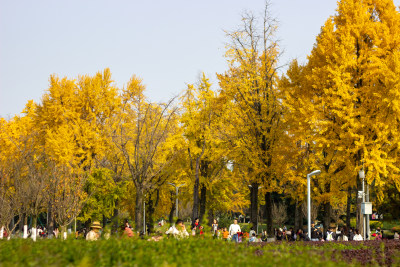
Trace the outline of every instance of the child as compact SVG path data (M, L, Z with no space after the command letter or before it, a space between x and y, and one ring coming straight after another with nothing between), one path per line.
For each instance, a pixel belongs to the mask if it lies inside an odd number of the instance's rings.
M192 230L192 236L195 236L196 234L196 228L195 226Z
M223 236L223 238L226 242L228 240L229 236L229 232L226 227L223 229L223 234L222 232Z
M204 235L203 226L200 226L200 230L199 234L201 238L204 238Z
M214 237L214 238L219 239L221 239L221 229L217 229L215 234Z
M256 242L257 238L256 240L256 235L257 234L253 233L251 239L250 237L249 242Z

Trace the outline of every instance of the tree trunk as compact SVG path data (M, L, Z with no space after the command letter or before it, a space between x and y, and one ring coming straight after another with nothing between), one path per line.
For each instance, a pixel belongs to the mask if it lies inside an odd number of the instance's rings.
M175 200L174 202L173 200L172 205L169 215L169 222L172 226L173 223L173 219L175 210Z
M347 202L346 213L346 226L348 230L351 228L350 218L351 216L351 188L348 188Z
M10 225L9 229L11 229L11 230L10 234L14 233L13 232L14 227L15 229L15 217L13 217L10 223Z
M331 220L331 212L332 210L330 202L327 202L323 204L324 206L324 229L325 233L326 231L330 226Z
M102 220L102 224L104 229L105 228L107 224L107 219L103 213Z
M143 232L144 234L143 223L143 206L144 202L143 189L140 187L136 187L136 192L135 211L135 229L140 232Z
M37 216L36 214L32 216L32 221L31 236L33 241L36 241L37 235L36 237L37 231L36 229L37 225Z
M214 218L215 220L214 213L214 209L213 211L212 209L208 211L208 224L210 227L213 223Z
M19 225L19 231L22 233L24 229L25 218L25 214L24 212L21 216L20 214L21 218Z
M64 226L60 226L61 234L60 232L61 238L62 240L66 240L67 238L67 225L62 225Z
M304 218L302 210L302 206L303 205L299 204L298 199L295 204L295 230L299 229L303 229L303 218Z
M192 217L192 221L196 221L195 220L199 215L199 174L197 168L196 169L195 182L193 192L193 204Z
M51 220L52 214L52 207L50 201L48 203L47 211L47 215L46 228L47 228L49 233L53 233L52 232L53 229L50 229Z
M152 233L154 229L154 222L153 218L155 210L154 205L154 203L150 195L148 202L147 206L147 210L149 212L145 214L149 214L145 216L149 219L146 219L147 228L148 233Z
M111 232L115 233L118 232L119 224L119 212L118 208L114 208L113 213L112 219L113 225L113 229L112 229L113 231ZM115 204L116 207L118 204L118 199Z
M250 190L250 222L252 225L252 229L255 230L257 229L258 217L258 190L259 184L255 182L254 181L251 185Z
M273 236L274 234L273 230L272 211L272 194L271 192L267 192L265 195L265 216L267 227L267 232L268 236Z
M206 211L206 196L207 190L205 185L203 184L202 183L200 194L200 206L199 219L201 224L203 221L204 216Z

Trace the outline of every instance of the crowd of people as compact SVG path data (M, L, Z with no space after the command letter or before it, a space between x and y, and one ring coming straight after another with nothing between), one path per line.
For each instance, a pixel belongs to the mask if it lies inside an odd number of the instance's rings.
M211 225L211 235L215 238L239 243L242 242L258 242L281 241L319 241L323 242L328 241L362 241L363 237L357 229L352 228L348 229L345 227L329 227L326 231L320 226L316 226L313 221L311 225L311 240L308 236L308 233L300 229L295 230L291 227L288 229L285 225L281 228L274 228L274 236L268 236L267 232L263 231L258 235L253 229L248 232L242 230L236 218L229 227L219 227L218 221L214 219ZM205 236L205 230L197 217L191 224L190 229L187 229L183 221L179 219L164 233L158 231L157 235L151 237L148 241L159 241L165 237L173 237L177 239L189 238L191 236L196 236L202 238ZM75 232L75 238L80 239L85 239L89 241L97 240L101 238L108 239L111 235L110 231L104 231L100 223L96 221L91 224L89 231L83 228ZM127 219L120 229L119 236L123 238L144 237L144 233L135 233L135 232ZM57 238L62 237L57 227L50 236L46 228L40 226L35 229L37 238L44 238L53 237ZM383 231L378 227L374 231L370 233L370 239L383 240ZM33 235L32 229L28 229L27 236L20 236L26 238ZM394 239L399 240L399 232L394 232ZM7 233L3 232L3 237L8 237ZM19 234L17 231L16 235L18 238ZM164 224L159 224L160 227Z
M314 221L311 225L311 239L309 238L308 233L303 231L303 229L294 230L293 228L287 229L286 225L282 228L274 228L274 237L268 237L267 231L263 231L262 234L258 234L253 230L246 232L242 231L238 221L235 219L229 228L219 228L217 220L214 220L211 226L211 232L214 238L223 239L227 241L238 242L257 242L280 241L331 241L362 241L363 237L360 233L358 229L341 227L329 227L325 232L322 227L316 227ZM166 233L167 235L171 235L179 239L184 238L188 238L190 235L185 226L182 220L178 219L176 224L170 227ZM204 237L204 228L201 226L198 218L196 218L191 225L190 231L192 236L197 236ZM379 227L373 232L371 232L371 239L379 240L383 240L383 232ZM399 240L399 235L396 231L393 238Z

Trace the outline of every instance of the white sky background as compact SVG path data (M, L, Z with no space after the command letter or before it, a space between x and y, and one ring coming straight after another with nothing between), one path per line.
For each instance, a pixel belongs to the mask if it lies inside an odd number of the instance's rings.
M48 87L48 79L51 74L56 74L62 77L76 78L79 74L93 75L107 67L111 69L114 80L119 87L123 87L134 73L142 78L147 86L147 95L153 101L164 101L186 89L186 83L195 83L202 70L216 83L215 73L221 73L227 70L224 44L227 40L223 30L234 30L241 24L241 15L245 9L260 15L264 7L264 0L171 0L167 1L121 0L110 1L96 0L64 0L0 0L0 117L8 118L22 111L27 101L32 99L36 102L40 102L41 97ZM279 20L278 38L284 53L280 63L285 64L296 57L303 63L310 52L321 27L329 16L335 14L336 0L271 0L273 16ZM394 0L396 6L400 6L400 0Z

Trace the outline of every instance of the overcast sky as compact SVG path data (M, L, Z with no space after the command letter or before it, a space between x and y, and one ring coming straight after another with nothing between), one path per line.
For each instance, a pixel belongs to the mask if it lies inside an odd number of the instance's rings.
M215 74L226 71L226 61L224 55L225 30L234 30L241 22L241 15L245 9L260 15L264 7L264 0L204 0L200 1L188 0L153 1L135 0L115 0L111 1L93 0L57 0L0 0L0 116L7 118L21 112L28 100L40 101L41 97L48 87L49 76L53 74L75 78L80 74L94 75L97 71L109 67L118 86L122 87L127 83L132 74L142 77L147 87L147 94L152 101L161 101L179 93L186 87L186 83L194 83L203 70L216 83ZM335 14L336 0L271 0L273 14L279 21L278 37L284 53L280 64L286 64L295 57L303 63L310 52L321 27L329 16ZM395 0L396 5L400 6L400 0Z

